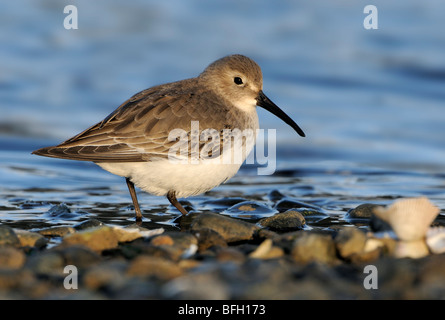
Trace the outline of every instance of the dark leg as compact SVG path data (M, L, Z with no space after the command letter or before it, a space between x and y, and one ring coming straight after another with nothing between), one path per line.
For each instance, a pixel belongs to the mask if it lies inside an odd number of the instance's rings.
M175 194L175 191L170 191L167 193L167 197L171 204L175 206L183 215L187 215L188 213L182 206L178 201Z
M138 201L133 182L131 182L129 178L126 178L126 182L132 199L135 210L136 216L136 221L142 221L142 216Z

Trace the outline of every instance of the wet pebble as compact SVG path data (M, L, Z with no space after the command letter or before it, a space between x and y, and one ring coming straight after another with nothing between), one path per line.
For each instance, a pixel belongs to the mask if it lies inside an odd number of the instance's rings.
M13 247L7 246L3 246L5 247L0 247L0 269L17 269L21 268L24 264L26 260L25 254L20 250Z
M278 258L284 256L284 250L281 248L273 245L273 241L270 239L266 239L252 252L249 255L250 258L261 259L271 259Z
M305 208L314 210L318 212L322 212L323 211L320 207L310 204L303 202L298 201L289 199L286 198L279 201L274 207L274 208L280 212L282 212L290 209Z
M284 195L280 192L277 190L273 190L269 192L268 197L271 201L276 202L286 197Z
M252 239L254 231L258 229L256 225L239 220L231 218L217 214L209 213L203 213L196 216L191 225L191 230L195 232L204 229L209 229L214 231L218 233L228 242L234 242Z
M302 214L294 210L288 210L288 211L276 214L274 216L262 219L258 223L262 226L274 231L287 231L301 229L305 226L305 219Z
M61 253L53 250L48 250L40 254L36 253L32 254L26 261L25 268L40 276L54 277L58 278L64 275L63 271L66 265L65 261Z
M161 235L156 236L152 237L150 243L157 247L164 246L168 246L177 251L180 258L187 258L193 255L198 249L198 240L192 233L177 232L171 231L173 232L167 232Z
M210 273L196 273L185 277L181 277L174 279L166 284L162 289L162 294L165 298L170 299L204 300L225 300L230 299L230 293L228 284L223 280L219 279Z
M169 260L161 258L148 255L141 255L132 260L127 270L126 274L130 276L145 277L153 276L161 280L170 280L177 277L181 276L183 273L182 269L175 263Z
M68 234L65 236L63 238L61 246L76 245L83 245L97 252L117 247L118 243L118 235L114 231L112 227L106 226L100 226L102 227L91 228L81 231Z
M48 241L48 239L41 234L40 233L17 229L18 230L14 230L14 231L19 239L21 247L32 247L41 248L47 245Z
M294 240L292 249L291 250L291 255L296 262L305 263L313 262L332 263L337 262L336 254L336 250L334 242L331 236L326 234L319 234L311 232L302 231L300 235Z
M370 219L373 214L373 209L379 206L379 205L368 203L364 203L348 211L345 216L345 219Z
M52 227L44 228L36 230L36 232L37 232L44 236L53 237L62 237L68 234L75 233L76 231L73 227L67 226L56 226Z
M206 228L202 228L198 230L192 231L198 241L198 252L202 252L210 248L215 246L218 247L227 247L227 243L223 236L221 235L217 232L211 229Z
M329 215L325 213L320 209L306 208L297 208L292 210L295 211L301 214L308 223L310 222L311 223L318 222L325 219L329 218Z
M81 222L73 226L77 231L84 230L89 228L98 227L103 225L105 224L97 219L88 219L86 220Z
M96 252L83 245L72 245L65 247L56 247L52 250L61 256L66 264L67 265L73 265L79 268L86 268L92 265L98 264L101 260L101 256Z
M0 247L2 246L6 246L19 247L20 245L20 241L18 237L12 228L8 226L2 225L0 225Z
M124 261L113 259L115 260L102 261L94 265L86 270L84 275L82 278L82 282L88 289L93 290L101 290L101 289L110 291L117 290L126 282L125 274L128 264Z
M368 203L364 203L354 208L349 210L345 215L344 220L353 223L365 223L369 225L372 231L376 232L383 231L388 231L392 229L388 223L382 220L376 216L373 212L374 208L380 207L380 205Z
M357 255L363 252L365 247L366 239L366 234L357 228L353 227L344 227L339 231L335 237L335 245L338 252L341 257L347 259L351 258L353 255Z

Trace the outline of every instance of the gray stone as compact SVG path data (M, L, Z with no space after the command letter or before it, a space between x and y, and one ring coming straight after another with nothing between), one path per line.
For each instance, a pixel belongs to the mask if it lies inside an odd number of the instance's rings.
M47 238L45 238L42 234L25 230L16 229L14 231L16 234L20 241L20 245L23 247L34 247L41 248L45 246L48 242Z
M85 268L91 265L93 265L101 261L101 257L97 253L86 247L81 245L71 245L73 246L55 248L54 251L61 255L67 265L74 265L78 268Z
M334 239L337 250L342 258L349 258L353 255L362 253L365 246L366 240L366 236L363 232L358 229L354 227L343 227L337 234Z
M25 254L20 250L13 247L7 246L3 246L5 247L0 247L0 269L17 269L21 268L24 264L26 260Z
M380 206L378 205L369 203L365 203L360 205L355 208L349 210L345 216L345 219L370 219L373 214L373 210L374 208Z
M270 229L276 231L285 231L301 229L305 226L305 219L302 214L296 211L292 210L288 210L288 211L276 214L274 216L265 218L260 220L259 223L262 226Z
M84 230L89 228L98 227L104 225L104 223L96 219L89 219L84 221L83 221L75 225L74 224L74 229L79 230L77 231Z
M39 275L53 276L60 277L64 275L63 270L66 265L65 261L63 257L60 253L53 251L46 251L43 253L36 253L30 256L27 260L25 265L26 269L31 270L36 274Z
M76 232L76 231L73 227L67 226L56 226L52 227L44 228L37 230L37 232L45 236L54 237L62 237L68 234L70 234Z
M202 228L202 229L195 231L193 231L194 236L198 239L198 252L202 252L214 246L223 247L227 247L227 243L223 237L217 232L211 229L206 228Z
M112 227L107 226L103 226L86 229L85 230L73 233L64 236L61 246L78 245L83 245L97 252L117 247L119 239L117 234Z
M1 225L0 228L0 247L5 246L20 247L20 241L14 231L11 227L5 225Z
M191 227L191 231L198 231L202 229L209 229L213 230L217 232L228 242L234 242L239 241L248 240L252 239L254 233L259 227L253 224L242 221L217 214L209 213L203 213L196 216L192 222Z
M151 256L145 255L140 255L133 260L132 260L126 272L128 276L144 277L148 277L152 276L164 281L173 279L182 275L183 271L177 264L169 260L158 257Z
M285 211L289 209L303 208L307 208L315 210L321 212L323 211L320 207L310 204L303 202L293 200L289 199L281 199L274 207L274 208L281 212Z
M291 255L295 261L302 263L307 263L315 261L325 263L331 263L336 262L336 253L334 241L333 241L331 235L319 234L312 232L306 232L302 231L300 235L294 240L293 245L291 252Z

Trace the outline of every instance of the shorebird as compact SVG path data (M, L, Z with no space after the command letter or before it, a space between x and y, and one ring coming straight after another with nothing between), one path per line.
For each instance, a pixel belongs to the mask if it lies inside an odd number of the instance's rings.
M148 193L166 197L184 216L188 213L176 199L204 193L225 182L237 173L242 163L252 149L256 138L255 133L249 137L245 136L238 145L230 143L230 134L234 132L255 132L259 127L256 106L262 107L278 117L293 128L301 136L306 136L301 128L263 93L263 81L262 72L258 64L248 57L236 54L224 57L212 63L197 77L151 87L136 94L122 104L104 119L82 132L56 146L44 147L31 153L42 156L94 162L104 169L114 174L125 178L133 203L137 221L143 220L135 189L135 185ZM242 146L241 161L234 161L233 153L238 151ZM204 131L212 134L212 139L203 136ZM203 131L194 132L198 125Z

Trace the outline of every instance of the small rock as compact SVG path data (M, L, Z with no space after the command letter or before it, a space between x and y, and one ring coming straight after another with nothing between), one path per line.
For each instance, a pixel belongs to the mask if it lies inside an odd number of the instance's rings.
M393 255L396 247L397 242L394 238L388 237L375 238L371 233L371 236L368 236L365 244L364 251L365 252L369 252L378 249L380 250L382 254L391 255Z
M181 258L187 258L193 255L197 251L198 247L198 240L193 234L182 232L176 232L167 232L162 235L153 237L151 240L151 244L159 246L173 246L181 252ZM162 240L157 240L160 236Z
M305 220L302 214L296 211L292 210L288 210L288 211L276 214L274 216L262 219L258 223L264 227L265 227L275 231L286 231L293 230L302 229L305 224Z
M127 265L124 261L113 261L108 261L93 266L87 269L85 273L82 278L83 284L88 288L92 290L96 290L104 288L108 289L114 287L120 287L125 281L125 276L124 276Z
M78 244L80 245L84 245L93 250L99 252L108 249L114 248L118 246L118 237L116 233L112 227L106 226L102 226L100 227L92 228L66 235L63 239L61 246Z
M68 206L64 203L60 203L62 204L52 206L47 212L48 215L55 217L71 217L71 211Z
M319 234L312 232L303 232L294 240L291 255L295 261L303 263L307 263L315 261L325 263L332 263L336 261L336 253L334 241L330 235Z
M284 253L283 249L279 248L280 247L273 246L273 241L270 239L265 239L257 248L257 249L250 253L249 256L250 258L261 259L271 259L280 257L284 255Z
M25 230L15 229L14 231L19 239L21 247L34 247L41 248L45 246L48 242L48 241L42 234Z
M318 222L327 218L329 218L329 215L319 210L317 210L310 208L296 208L291 211L295 211L299 213L303 216L306 221L314 222Z
M216 259L219 263L226 262L232 263L237 262L241 263L245 261L246 259L245 255L243 253L236 249L232 247L225 247L223 248L219 248L216 252L216 256L215 254Z
M273 231L266 229L261 228L261 229L255 231L254 236L254 238L259 240L272 239L278 236L279 234Z
M162 288L162 294L164 298L171 299L202 300L227 300L231 298L229 284L225 281L221 280L219 277L212 273L196 273L177 278L170 281L164 286Z
M53 226L55 227L50 227L37 230L37 232L43 235L43 236L56 237L62 237L68 234L71 234L76 232L76 231L73 227L63 226Z
M130 276L143 276L141 277L153 276L162 280L169 280L173 279L182 275L183 273L182 269L175 264L175 263L168 260L156 257L145 255L140 255L133 260L130 264L127 270L126 274Z
M374 261L381 257L382 253L382 248L377 248L371 251L364 251L360 253L350 255L348 258L352 264L359 264L368 263L372 261Z
M20 287L26 286L26 284L34 282L34 277L33 273L28 270L22 269L0 269L0 289L11 291L17 288L22 288Z
M98 263L101 261L101 257L97 253L86 247L82 245L73 245L65 247L58 247L53 250L61 255L65 261L66 265L73 265L79 268L86 268L90 266Z
M187 249L192 245L196 245L198 244L198 240L193 234L185 232L171 231L163 234L169 236L173 241L173 245L174 245L183 249Z
M249 255L250 258L260 258L270 251L273 245L273 241L270 239L266 239L252 252Z
M20 247L20 241L13 229L10 227L5 225L1 225L0 228L0 247L5 246Z
M358 254L364 251L365 244L367 239L365 233L354 227L343 227L337 234L334 239L337 250L339 252L340 256L346 259L355 254Z
M248 240L252 239L255 229L256 231L259 227L249 223L243 221L234 219L224 216L218 214L208 213L203 213L196 216L191 225L191 231L198 231L204 229L209 229L213 230L217 232L228 242L234 242L239 241Z
M369 203L365 203L360 205L353 209L351 209L346 213L345 218L346 219L370 219L373 215L373 210L374 208L380 206L378 205Z
M160 236L156 236L151 239L151 244L156 245L154 246L169 245L173 245L174 243L173 239L170 236L166 235L158 235Z
M280 200L284 198L286 196L282 194L282 193L277 190L273 190L269 192L268 197L271 201L275 202Z
M98 227L104 225L104 223L96 219L90 219L83 221L73 226L75 230L76 229L78 231L84 230L89 228Z
M13 247L6 246L4 247L0 247L0 269L17 269L21 268L24 264L26 260L25 254L20 250L17 249Z
M25 265L26 269L32 270L35 274L39 275L52 276L59 277L64 275L63 270L66 265L65 261L61 254L57 252L50 250L52 251L45 251L42 253L37 253L28 257Z
M144 231L138 228L126 228L118 227L114 226L113 230L117 237L118 242L122 243L125 242L130 242L135 240L139 238L145 237L148 235L154 235L158 233L158 230L161 234L163 231L163 229L157 229Z
M202 228L202 229L192 232L198 240L198 252L202 252L214 246L225 247L227 247L227 243L223 237L217 232L211 229L206 228Z
M445 254L439 254L437 255L430 255L428 259L425 259L418 273L419 276L420 288L424 290L426 294L427 299L444 299L445 285L444 281L445 277L445 268L443 267L445 264Z
M278 202L274 207L276 209L280 212L283 212L289 209L303 208L307 208L315 210L319 212L323 211L320 207L310 204L303 202L287 199L283 199Z
M390 224L385 221L384 221L375 215L373 214L370 219L369 224L370 228L373 232L377 232L392 231L392 226L391 228Z

